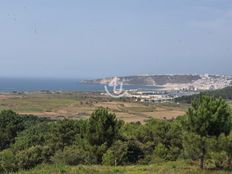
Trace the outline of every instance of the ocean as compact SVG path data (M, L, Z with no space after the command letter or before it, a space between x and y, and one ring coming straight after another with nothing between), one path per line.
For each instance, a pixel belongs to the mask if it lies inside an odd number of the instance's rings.
M32 78L0 78L0 92L11 92L16 91L33 92L45 90L53 91L74 92L74 91L81 92L99 92L104 91L104 85L100 84L87 84L79 82L82 80L78 79L52 79ZM127 90L134 89L152 89L150 90L156 89L155 87L151 87L135 85L126 85L122 88Z

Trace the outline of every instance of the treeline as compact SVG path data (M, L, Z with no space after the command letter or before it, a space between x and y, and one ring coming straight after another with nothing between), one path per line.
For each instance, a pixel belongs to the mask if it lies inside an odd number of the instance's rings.
M116 118L115 114L111 113L107 109L101 108L97 109L88 120L63 120L55 121L29 116L21 116L12 111L7 110L0 113L0 172L13 172L22 169L30 169L42 163L50 163L72 165L77 165L81 164L88 165L94 164L113 165L148 164L171 160L185 159L191 161L199 161L202 168L206 165L208 167L232 169L232 145L231 114L230 109L224 100L207 96L203 96L198 100L194 101L185 116L179 117L173 120L157 120L153 119L148 121L144 124L138 123L126 123Z
M232 87L230 87L232 86L221 89L210 91L202 92L199 94L197 94L189 96L183 96L175 99L176 102L189 103L191 103L194 99L198 99L203 95L208 95L213 96L218 98L220 97L224 99L227 99L232 100Z

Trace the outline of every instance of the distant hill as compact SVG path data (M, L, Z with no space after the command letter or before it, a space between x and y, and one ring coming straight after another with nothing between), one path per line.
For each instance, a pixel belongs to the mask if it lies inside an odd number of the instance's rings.
M201 92L200 94L196 94L191 96L183 96L175 99L176 102L189 103L193 102L191 101L193 100L200 97L200 96L205 94L217 97L222 97L220 98L232 100L232 87L230 87L232 86L221 89L210 91Z
M123 81L125 85L143 85L147 86L152 85L165 85L169 83L182 84L189 83L193 83L193 82L198 80L202 78L201 77L200 75L146 75L142 76L132 76L118 77L119 82L120 81ZM102 84L107 84L115 77L110 77L106 78L93 80L83 80L82 83Z

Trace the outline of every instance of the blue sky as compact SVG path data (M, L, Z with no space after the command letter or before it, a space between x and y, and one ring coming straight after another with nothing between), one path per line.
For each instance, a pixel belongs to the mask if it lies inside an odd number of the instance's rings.
M108 0L19 0L0 0L0 77L50 77L73 78L91 78L120 75L152 74L174 74L197 73L228 74L232 74L232 0L226 0Z

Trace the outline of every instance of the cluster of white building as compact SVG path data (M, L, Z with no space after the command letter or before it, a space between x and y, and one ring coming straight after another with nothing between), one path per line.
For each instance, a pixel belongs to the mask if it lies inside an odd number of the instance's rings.
M168 102L178 97L196 94L206 90L210 90L221 89L232 85L232 76L218 75L210 75L206 74L204 75L200 75L200 79L193 81L190 83L170 83L160 86L159 85L160 89L154 88L154 90L139 90L137 89L133 90L129 90L128 93L127 97L130 97L135 98L136 101L144 102L148 101L149 102ZM153 86L156 87L158 86Z
M178 90L197 91L212 90L217 89L221 89L231 85L232 80L231 76L217 75L213 75L204 74L206 75L201 75L201 79L192 82L192 83L174 84L167 84L163 86L165 90L171 91L172 90Z
M193 83L185 83L181 84L179 83L171 84L167 84L161 87L164 87L159 91L154 92L134 91L131 93L131 97L135 98L137 102L138 101L145 102L145 101L156 102L165 102L173 100L175 98L182 96L191 95L196 94L202 91L209 90L221 89L231 85L232 83L232 77L230 76L215 75L211 75L205 74L207 75L201 75L201 79L191 82Z

